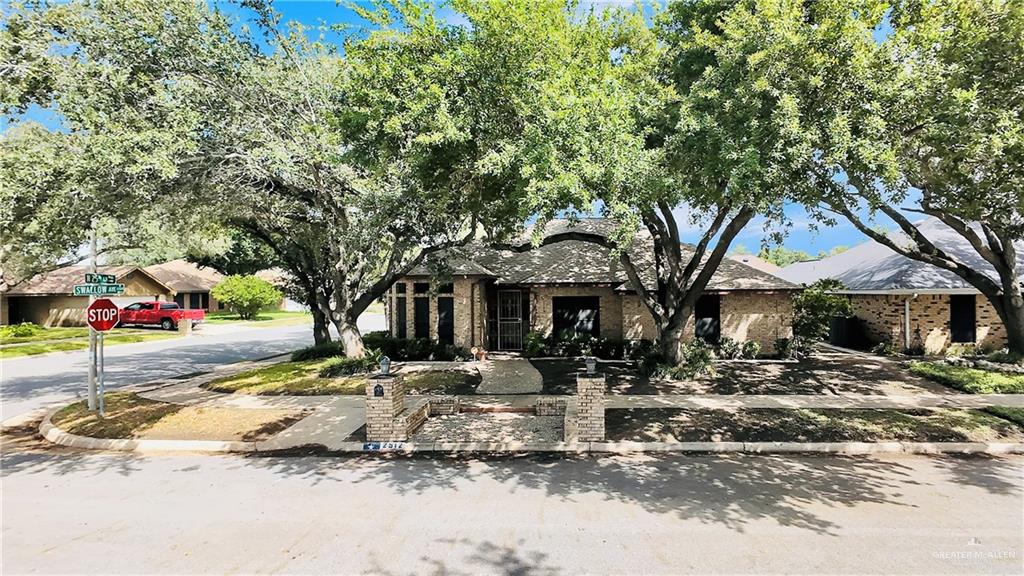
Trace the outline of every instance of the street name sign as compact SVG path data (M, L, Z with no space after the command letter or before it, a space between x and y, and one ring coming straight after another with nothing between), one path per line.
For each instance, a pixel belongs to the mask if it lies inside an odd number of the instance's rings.
M105 332L110 330L117 325L119 318L119 309L111 300L104 298L100 298L91 303L87 308L86 315L86 319L89 326L98 332Z
M124 292L125 288L124 284L80 284L74 286L73 294L76 296L102 295L115 294L120 294Z
M116 276L111 274L85 273L85 284L116 284Z

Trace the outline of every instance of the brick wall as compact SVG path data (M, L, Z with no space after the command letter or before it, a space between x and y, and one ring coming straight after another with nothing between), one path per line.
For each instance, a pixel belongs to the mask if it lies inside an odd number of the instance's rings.
M394 313L399 298L404 297L406 309L406 332L408 339L415 336L415 323L414 300L419 299L429 299L429 339L436 340L438 336L437 323L437 298L454 297L454 345L468 348L475 345L480 345L483 328L481 290L476 280L472 278L457 278L452 281L452 294L435 294L430 292L423 294L414 294L414 283L431 282L424 278L405 278L400 281L406 284L405 294L397 292L397 283L389 292L387 299L389 310L388 317L392 334L397 334L398 316ZM475 311L476 318L471 317L471 311ZM473 330L476 330L476 339L474 340Z
M605 379L603 375L593 375L589 376L581 374L577 376L576 419L576 438L582 442L601 441L605 440L605 407L604 403Z
M891 341L901 349L905 343L905 300L910 297L906 295L850 295L855 315L864 321L867 336L874 341ZM950 299L948 294L923 294L910 301L910 334L912 342L918 328L927 352L931 354L941 353L952 343L949 326L950 314ZM975 297L976 315L976 344L994 349L1005 345L1005 330L994 309L986 298L979 294Z

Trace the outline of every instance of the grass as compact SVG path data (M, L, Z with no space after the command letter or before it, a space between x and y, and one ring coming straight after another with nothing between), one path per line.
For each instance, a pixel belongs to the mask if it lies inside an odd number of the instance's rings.
M18 344L22 343L87 337L90 330L86 327L56 327L54 328L41 328L34 334L27 336L11 336L6 332L0 332L0 345Z
M939 363L916 362L911 365L910 369L913 373L962 391L974 394L999 393L1024 393L1024 374L1010 374Z
M43 354L53 352L83 350L88 348L88 338L83 338L7 346L0 348L0 359ZM146 332L134 333L127 334L117 334L105 336L105 345L113 345L153 341L179 337L177 332Z
M861 442L908 441L928 442L1019 441L1024 435L1024 428L1004 418L978 410L926 410L788 409L702 410L657 409L611 409L606 414L609 440L673 441L783 441L816 442L855 441Z
M292 362L286 362L251 370L209 382L204 387L215 392L260 395L289 395L304 396L327 395L360 395L365 393L365 376L359 375L331 378L319 378L319 372L331 359L317 359ZM406 391L410 394L473 394L479 382L479 375L458 371L425 371L408 373L405 377Z
M184 407L146 399L133 393L123 392L105 394L105 418L100 418L97 413L88 411L86 401L77 402L62 409L53 416L52 422L64 431L74 434L99 438L112 439L131 438L166 416L176 413Z
M312 317L310 313L299 311L284 311L275 310L260 312L256 317L250 320L244 320L239 317L237 313L228 311L207 313L205 317L205 322L212 324L253 323L258 323L262 326L276 326L294 324L301 324L312 321Z
M1024 408L1002 407L989 407L982 409L986 412L992 414L1009 421L1013 422L1018 425L1024 428Z

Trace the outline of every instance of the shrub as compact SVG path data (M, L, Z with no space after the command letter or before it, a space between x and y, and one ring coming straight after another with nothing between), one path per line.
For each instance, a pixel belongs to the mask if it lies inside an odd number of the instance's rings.
M896 354L896 347L891 341L885 341L875 344L870 351L871 353L883 356L892 356Z
M1013 354L1008 351L1008 349L1004 349L1000 350L994 351L986 355L986 359L992 362L1003 364L1020 364L1024 363L1024 358Z
M358 358L338 357L332 358L323 366L319 372L320 378L335 378L343 376L358 374L364 374L377 371L381 355L379 351L375 350L367 350L366 355L362 358Z
M742 351L742 344L729 337L721 337L718 346L718 356L727 359L737 359L741 357Z
M628 342L624 348L624 354L626 358L635 362L638 371L645 376L649 376L655 373L659 365L663 360L663 356L660 349L650 340L643 339L641 340Z
M810 285L793 299L794 318L793 323L794 339L805 342L801 345L808 349L816 342L824 341L828 337L832 317L848 317L852 315L852 307L848 298L832 293L843 288L842 283L832 279L822 279Z
M974 344L960 343L953 343L945 350L945 356L950 357L963 357L978 356L978 351L977 346Z
M33 336L37 334L43 330L43 328L31 322L24 322L22 323L0 327L0 337L21 338Z
M294 351L291 356L291 361L303 361L327 358L345 355L341 342L328 342L321 344L311 346Z
M212 288L211 295L228 307L238 313L241 319L253 319L260 310L276 304L282 299L282 293L270 283L255 276L242 276L235 275L227 277Z
M524 343L524 354L527 358L544 356L547 352L548 348L547 342L542 333L535 331L531 331L526 336Z
M781 359L793 359L798 357L798 347L794 339L786 338L777 338L774 343L776 352Z
M705 374L714 375L714 366L713 362L715 357L714 350L707 342L700 338L683 344L682 351L683 366L687 368L692 377Z
M368 349L373 349L395 361L421 361L428 360L443 361L466 360L471 359L471 354L462 347L436 342L425 338L399 339L391 336L386 332L379 331L366 334L363 338L364 346Z
M754 359L758 357L761 347L759 343L755 341L747 341L743 343L741 353L742 358L749 359Z

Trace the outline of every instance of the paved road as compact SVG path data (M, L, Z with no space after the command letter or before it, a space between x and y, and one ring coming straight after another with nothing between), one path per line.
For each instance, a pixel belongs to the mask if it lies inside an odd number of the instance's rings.
M128 384L143 382L210 369L217 365L264 357L287 352L312 343L311 327L303 325L280 327L242 327L230 325L206 325L187 338L112 346L106 349L107 378L108 390ZM0 360L0 421L68 398L85 395L88 360L86 350L35 357ZM377 314L360 317L360 327L365 331L384 329L383 315Z
M437 574L712 573L964 573L1022 573L1023 459L891 457L886 458L646 455L642 456L477 458L275 458L184 455L143 457L115 454L61 454L59 449L48 452L5 451L2 458L2 573L322 573Z

